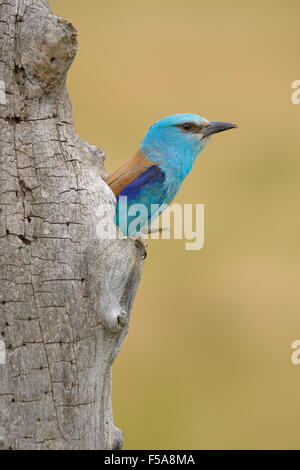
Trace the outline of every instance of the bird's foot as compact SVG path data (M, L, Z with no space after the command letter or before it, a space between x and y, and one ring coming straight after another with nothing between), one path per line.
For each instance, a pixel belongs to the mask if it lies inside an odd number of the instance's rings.
M156 233L161 233L165 231L167 229L165 229L161 227L157 228L150 228L147 233L149 234Z
M145 240L142 238L140 237L135 240L135 244L137 248L142 248L143 252L143 258L144 260L147 256L147 244Z

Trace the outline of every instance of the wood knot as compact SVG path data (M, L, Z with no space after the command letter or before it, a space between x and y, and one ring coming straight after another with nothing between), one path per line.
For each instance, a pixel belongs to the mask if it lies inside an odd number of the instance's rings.
M117 318L117 320L120 326L122 327L126 327L128 325L129 319L127 312L123 311L121 311Z
M24 71L26 86L30 88L29 96L37 96L40 90L47 94L59 87L64 81L68 70L75 56L77 49L77 33L72 24L60 18L53 15L45 14L42 18L40 12L38 13L28 13L28 17L22 23L20 30L19 55L19 61L18 65L19 69Z
M118 334L119 333L123 330L127 328L129 323L129 317L128 313L124 310L123 310L118 307L116 307L106 312L105 319L105 325L108 330L112 333Z

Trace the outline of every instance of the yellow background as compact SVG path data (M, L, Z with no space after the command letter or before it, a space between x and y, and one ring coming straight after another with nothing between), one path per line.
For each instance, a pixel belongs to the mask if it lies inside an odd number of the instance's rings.
M300 3L295 1L271 1L115 0L49 0L55 14L70 20L78 30L79 51L68 76L68 88L72 101L76 128L82 138L102 148L107 153L106 168L111 173L133 155L147 128L156 120L172 113L193 112L212 120L230 120L239 123L239 129L215 136L198 159L191 174L187 177L175 202L205 204L205 246L200 252L184 251L184 241L150 241L142 279L132 313L130 330L113 368L113 404L115 424L123 430L126 449L199 449L300 448L300 367L291 363L291 341L300 338L300 262L299 239L300 106L291 103L291 83L300 77L299 57L300 51L299 31Z

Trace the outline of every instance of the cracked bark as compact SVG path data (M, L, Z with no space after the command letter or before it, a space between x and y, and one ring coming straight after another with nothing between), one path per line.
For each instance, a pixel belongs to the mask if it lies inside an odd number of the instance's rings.
M46 0L0 0L0 306L0 344L5 346L6 360L0 367L0 448L5 449L114 449L122 447L122 433L113 425L111 403L111 368L128 328L129 315L141 273L143 262L143 251L132 239L102 240L99 232L104 225L108 234L113 234L114 196L105 183L104 156L101 150L81 140L74 130L70 103L65 86L66 74L75 56L77 47L76 31L70 23L53 15ZM106 207L106 219L98 208Z

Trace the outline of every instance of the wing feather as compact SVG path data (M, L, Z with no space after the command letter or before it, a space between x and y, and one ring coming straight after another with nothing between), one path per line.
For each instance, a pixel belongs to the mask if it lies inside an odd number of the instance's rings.
M160 208L166 198L167 188L164 184L165 180L165 175L158 165L153 165L141 174L124 188L117 196L116 215L116 223L125 235L132 235L131 230L131 223L138 215L129 215L129 212L133 206L137 204L143 206L143 210L136 206L136 209L139 214L139 225L141 229L148 220L152 220L158 216L160 212ZM125 205L120 203L121 196L127 198Z
M133 181L148 170L152 166L157 164L148 160L142 153L138 150L131 160L125 164L108 178L106 182L111 188L117 197L126 186L127 186Z

